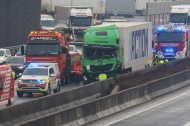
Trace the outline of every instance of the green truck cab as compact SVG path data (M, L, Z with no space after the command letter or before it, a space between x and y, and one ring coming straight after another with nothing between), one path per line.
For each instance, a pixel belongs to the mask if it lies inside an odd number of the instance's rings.
M82 51L83 52L82 57L82 71L86 80L87 77L87 83L92 82L98 80L98 76L102 74L106 74L108 78L116 75L122 73L126 73L143 69L148 67L151 65L150 62L152 59L152 28L150 22L120 22L116 23L110 23L94 26L87 29L84 33L84 45Z
M87 28L87 29L84 33L84 42L82 60L82 71L85 77L86 75L87 79L87 80L91 82L97 80L99 74L103 74L101 73L107 74L108 77L113 76L119 69L121 67L122 55L121 45L119 43L119 34L117 30L116 29L116 25L108 25L110 26L99 27L95 27Z

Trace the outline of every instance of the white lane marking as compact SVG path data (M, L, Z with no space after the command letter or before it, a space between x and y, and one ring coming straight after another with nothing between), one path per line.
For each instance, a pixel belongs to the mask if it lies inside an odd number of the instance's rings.
M108 126L116 123L131 117L139 114L146 111L161 105L169 102L176 99L181 97L190 93L190 91L188 92L187 92L177 96L165 101L150 107L143 110L139 111L135 113L121 118L107 124L106 124L102 126Z
M188 122L188 123L183 126L190 126L190 122Z

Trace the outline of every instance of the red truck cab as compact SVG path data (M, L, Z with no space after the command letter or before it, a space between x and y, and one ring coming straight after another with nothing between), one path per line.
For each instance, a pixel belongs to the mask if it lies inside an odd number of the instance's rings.
M190 51L189 37L190 35L190 27L186 25L173 25L175 26L169 25L164 25L166 26L162 26L158 27L157 33L156 46L156 50L159 59L175 59L184 58L188 56Z
M70 60L68 44L67 39L60 33L55 31L45 30L40 30L36 31L32 31L29 36L28 39L26 46L26 54L25 52L26 58L26 65L32 62L53 62L58 63L59 67L59 71L61 75L60 77L61 83L61 84L65 84L68 83L69 78L70 74Z
M14 80L12 74L12 70L10 66L11 65L5 64L1 64L0 67L0 109L5 107L8 106L12 105L14 102Z

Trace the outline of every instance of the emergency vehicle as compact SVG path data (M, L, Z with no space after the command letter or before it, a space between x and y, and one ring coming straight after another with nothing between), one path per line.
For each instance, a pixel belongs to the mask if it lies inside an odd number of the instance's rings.
M4 108L4 107L12 105L14 101L14 81L13 77L11 73L12 73L12 69L11 69L10 65L6 64L1 64L0 67L0 108Z
M59 71L61 75L60 77L61 85L68 84L71 76L70 75L73 67L72 66L72 62L76 62L72 60L78 55L74 54L70 53L69 48L68 41L64 35L65 34L54 31L44 30L39 30L37 31L32 31L29 36L28 39L28 41L26 45L26 54L25 52L26 60L26 65L32 62L38 62L42 63L46 62L51 62L58 63L59 67ZM80 55L79 53L77 54Z
M166 25L164 26L160 26L157 31L156 36L157 37L156 42L156 50L159 59L176 59L183 58L187 57L190 53L190 46L189 42L190 30L190 26L184 25Z
M23 93L44 93L44 95L50 95L52 90L55 93L60 92L60 76L59 67L57 63L30 63L26 69L24 71L21 77L19 78L17 92L18 97L22 97L23 95Z

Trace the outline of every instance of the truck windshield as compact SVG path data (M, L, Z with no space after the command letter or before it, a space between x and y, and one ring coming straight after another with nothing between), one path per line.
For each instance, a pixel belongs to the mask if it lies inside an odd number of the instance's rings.
M24 70L23 75L32 75L43 76L47 76L48 74L48 69L46 68L28 68Z
M85 48L84 51L84 58L94 59L95 58L111 58L115 57L116 53L116 49L99 49L95 48L97 49L91 48Z
M185 13L179 14L174 13L170 14L170 22L173 23L186 23L187 15L187 13L183 14Z
M42 27L54 27L55 25L55 24L54 20L41 20L41 23Z
M30 43L30 40L28 46L27 44L26 55L43 55L47 56L58 55L59 53L59 45L58 43ZM38 41L40 42L40 40Z
M189 14L187 24L190 25L190 16Z
M162 33L158 33L158 41L161 42L173 42L171 43L175 42L178 43L182 41L182 33L180 32L181 33L177 32L164 32Z
M86 17L73 17L72 15L71 20L71 26L92 26L92 19L93 21L92 16Z

